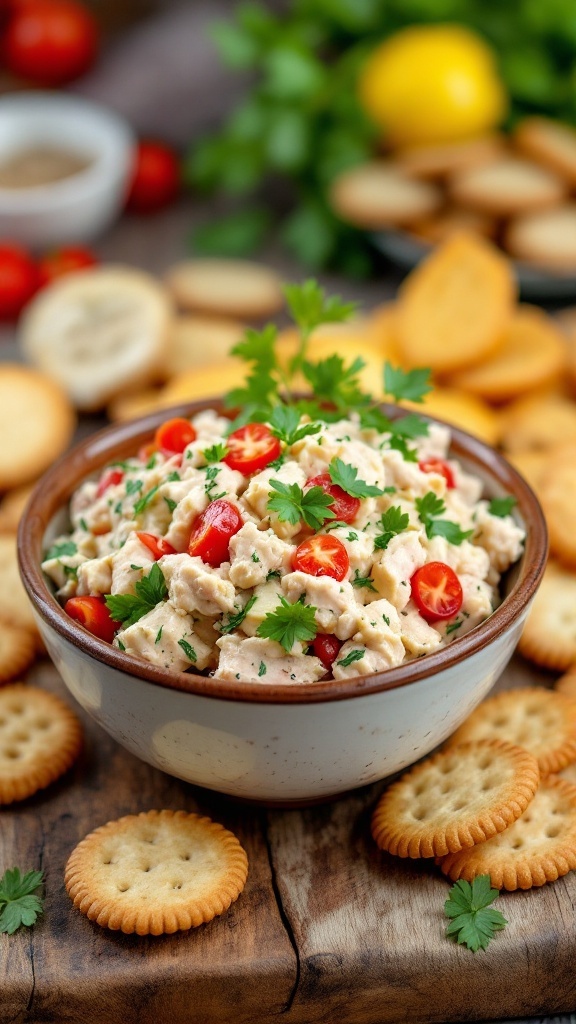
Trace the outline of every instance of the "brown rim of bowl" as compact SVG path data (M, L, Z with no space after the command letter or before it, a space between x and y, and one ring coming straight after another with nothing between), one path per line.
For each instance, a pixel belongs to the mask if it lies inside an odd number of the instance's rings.
M519 576L510 592L490 617L463 637L422 658L370 676L294 685L229 681L187 673L173 673L130 656L95 637L65 614L50 590L40 567L42 546L46 529L56 513L66 504L79 484L109 462L133 455L151 436L160 423L172 416L191 416L210 408L222 413L222 403L217 400L205 400L157 411L140 419L106 428L84 440L59 459L38 482L22 518L18 534L18 552L21 574L27 591L38 614L64 639L107 666L154 684L211 698L256 703L295 704L350 699L410 684L454 666L485 647L514 624L534 595L542 577L547 557L547 533L544 518L536 497L524 479L495 451L469 434L450 426L452 437L451 454L468 462L470 469L483 477L489 476L496 492L512 493L518 499L516 508L523 524L530 524ZM393 418L407 411L383 404L384 411Z

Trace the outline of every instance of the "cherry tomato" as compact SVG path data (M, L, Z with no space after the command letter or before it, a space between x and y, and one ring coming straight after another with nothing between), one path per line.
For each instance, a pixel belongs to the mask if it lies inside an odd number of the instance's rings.
M300 571L316 577L325 576L341 581L347 576L350 566L349 559L346 549L340 540L329 534L317 534L300 543L293 556L292 565L294 571Z
M95 636L112 644L115 631L119 628L121 623L113 621L103 598L94 596L71 597L64 605L64 611L72 618L77 621Z
M312 643L314 654L323 664L327 670L330 670L342 646L342 642L338 638L331 634L317 634Z
M456 486L453 472L450 466L442 459L433 457L420 461L418 465L421 471L427 473L436 473L444 477L448 489L452 489Z
M200 556L203 561L214 567L220 566L228 557L229 540L241 529L243 522L237 507L225 499L215 499L200 515L193 526L188 547L188 553L193 556Z
M97 498L102 497L109 487L116 485L122 481L124 474L122 470L112 467L108 467L103 473L98 484L96 495Z
M263 469L277 458L280 454L281 449L280 442L263 423L249 423L230 433L227 442L230 452L222 459L231 469L236 470L247 476Z
M98 261L93 253L88 248L79 246L68 246L53 250L42 257L39 262L38 266L40 286L44 286L50 283L55 279L72 272L96 265Z
M452 618L460 610L463 599L462 588L458 577L452 568L443 562L429 562L417 570L411 578L411 590L412 596L421 614L429 622Z
M12 73L46 85L59 85L73 80L86 71L93 62L98 48L98 31L95 19L83 5L75 0L28 0L15 5L4 35L4 55L7 66Z
M127 208L137 212L153 212L170 204L177 197L180 187L180 166L178 157L172 148L162 142L150 141L140 141L136 149L132 177L127 200Z
M143 445L138 449L137 456L139 460L147 464L153 454L155 454L157 450L154 442L149 442Z
M175 554L176 550L172 545L163 538L150 533L137 531L136 536L150 551L156 561L165 555Z
M330 507L331 511L335 513L336 520L348 523L352 523L358 513L361 503L359 499L348 494L339 486L334 484L331 479L330 475L327 473L310 478L306 483L307 489L316 486L321 487L324 492L332 497L333 501Z
M166 421L157 428L154 441L155 447L168 456L175 454L181 454L190 443L196 439L196 431L190 422L186 419L177 417Z
M0 244L0 319L10 320L16 318L22 309L38 288L39 280L37 267L25 249L19 246L10 244Z

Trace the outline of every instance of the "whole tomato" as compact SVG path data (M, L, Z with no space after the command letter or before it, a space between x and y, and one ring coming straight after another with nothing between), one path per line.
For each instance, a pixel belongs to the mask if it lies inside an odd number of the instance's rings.
M39 277L36 265L27 251L20 246L7 243L0 243L0 320L11 320L16 318L24 306L36 291L39 285Z
M95 19L86 8L75 0L22 0L14 5L6 27L3 43L4 60L9 70L14 74L45 85L59 85L73 80L86 71L92 64L97 51L99 35Z
M38 269L40 286L42 287L50 283L57 278L72 272L96 265L98 261L93 252L88 248L79 246L69 246L56 249L46 254L39 260Z
M135 154L132 178L127 200L127 209L139 212L153 212L170 204L177 197L180 187L180 163L177 155L171 147L162 142L142 140L138 143Z

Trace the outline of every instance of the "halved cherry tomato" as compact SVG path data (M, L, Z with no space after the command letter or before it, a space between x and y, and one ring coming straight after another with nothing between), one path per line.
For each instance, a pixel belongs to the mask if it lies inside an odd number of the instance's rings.
M346 493L341 487L333 483L329 474L325 473L316 476L306 481L306 487L320 486L324 492L332 497L333 501L330 507L331 511L334 512L336 519L347 523L352 523L358 513L361 503L359 499Z
M157 428L154 441L155 446L164 454L168 456L175 454L181 454L190 443L196 439L196 431L190 422L184 418L176 417L165 422Z
M69 246L56 249L46 254L39 260L38 269L40 281L40 286L44 286L56 279L67 274L96 265L98 261L92 251L85 247L77 246Z
M102 497L105 492L112 486L116 485L121 482L124 477L124 472L118 468L110 467L103 472L103 473L98 484L96 495L97 498Z
M237 507L225 499L215 499L200 515L193 525L188 547L188 553L193 556L199 556L205 562L214 567L220 566L228 557L228 550L230 539L241 529L243 522Z
M345 547L340 540L329 534L317 534L300 543L293 556L292 565L294 571L300 571L316 577L325 576L341 581L347 576L350 566L348 554Z
M137 531L136 536L150 551L156 561L165 555L175 554L176 550L172 545L163 538L147 532Z
M427 473L437 473L445 478L448 490L455 488L455 479L451 468L443 459L431 457L417 463L421 471Z
M460 610L463 599L462 588L458 577L452 568L443 562L436 561L428 563L418 569L411 577L411 594L421 614L429 622L452 618Z
M236 470L247 476L263 469L280 455L281 448L280 441L273 435L268 427L260 423L249 423L233 431L229 436L227 442L229 453L222 459L231 469Z
M64 605L64 611L72 618L77 621L95 636L107 642L112 644L115 632L122 624L113 620L103 598L94 596L71 597Z
M330 670L342 646L342 642L338 638L331 634L317 634L312 643L314 654L322 662L326 669Z

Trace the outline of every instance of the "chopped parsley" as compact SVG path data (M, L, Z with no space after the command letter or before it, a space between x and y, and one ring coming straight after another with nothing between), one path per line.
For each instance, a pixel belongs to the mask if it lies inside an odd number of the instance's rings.
M419 518L424 526L428 539L438 536L444 537L450 544L459 545L473 535L473 530L464 531L454 522L436 517L441 516L446 510L445 502L430 490L421 498L416 498L415 503Z
M448 635L454 632L460 628L463 623L463 619L457 620L448 624L445 631L446 635Z
M163 625L161 625L157 633L155 640L155 645L159 643L162 637L163 629Z
M365 653L365 649L353 649L341 660L337 661L337 665L341 665L343 667L348 667L353 663L360 660L364 657Z
M351 581L352 586L359 588L365 588L370 590L374 592L378 592L374 584L374 580L370 577L361 577L358 569L356 569L354 578Z
M500 517L504 517L510 514L512 510L517 503L516 498L512 496L506 496L501 498L495 498L490 501L488 508L489 513L494 516Z
M292 605L284 598L280 596L280 603L273 612L268 613L258 627L257 635L262 638L268 638L281 644L285 651L289 654L297 640L306 643L314 639L318 631L315 619L316 607L309 605L305 605L301 599Z
M167 506L171 514L173 513L176 508L178 503L174 500L168 497L164 496L163 499Z
M376 549L386 549L391 539L395 536L406 530L409 524L409 513L403 513L400 506L392 506L386 512L382 514L379 526L382 531L374 540L374 545Z
M252 595L244 607L235 615L229 616L228 621L219 625L219 631L224 634L227 634L238 628L242 623L248 613L256 602L258 598L254 595Z
M189 661L193 663L197 663L197 655L192 645L183 638L178 641L178 645L181 647Z
M266 662L261 661L259 667L258 674L259 678L265 675L267 671L267 667L265 663Z
M269 582L273 579L279 579L281 578L281 574L280 570L272 570L268 572L265 582Z
M149 491L144 494L134 505L134 513L138 515L145 510L159 490L160 484L157 484Z
M297 525L302 520L314 530L320 529L326 520L335 518L335 514L330 507L333 502L333 497L325 492L320 486L314 486L305 492L296 484L286 484L279 480L270 480L270 486L276 493L270 495L267 505L268 509L276 512L280 521L287 521L293 525Z
M268 420L271 432L276 437L290 447L300 440L307 436L317 434L322 428L321 422L301 423L302 413L293 406L277 405Z
M340 486L347 494L360 499L372 496L377 497L383 494L382 489L374 485L370 485L358 478L358 470L351 465L344 463L340 458L334 458L329 465L328 469L332 482L336 485Z
M65 556L74 556L77 552L77 546L72 540L54 543L48 550L45 556L45 560L59 559Z
M229 452L229 448L226 444L219 442L201 451L201 453L207 464L211 464L221 462Z
M126 496L129 496L139 492L143 486L143 481L139 479L134 480L128 480L126 483Z
M252 562L257 564L261 561L259 557L256 552L257 551L253 551L251 557Z
M125 628L133 624L150 611L154 609L158 603L166 599L167 595L167 587L160 567L156 561L152 566L149 573L135 584L135 594L105 595L106 605L114 621L121 622Z

